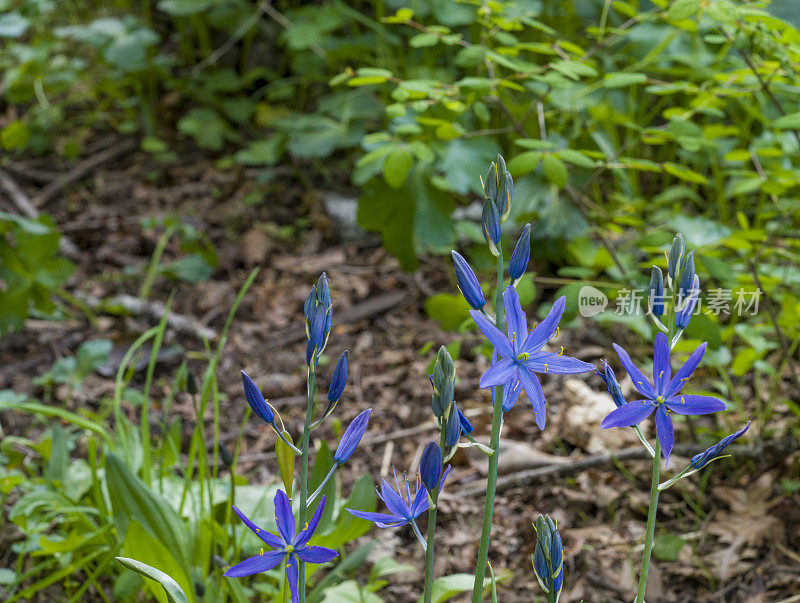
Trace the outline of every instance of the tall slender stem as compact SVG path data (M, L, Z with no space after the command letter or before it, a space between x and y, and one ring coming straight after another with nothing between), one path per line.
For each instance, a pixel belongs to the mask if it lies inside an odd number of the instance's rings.
M434 552L435 530L436 517L438 504L438 487L434 492L430 493L431 499L431 505L428 511L427 543L426 548L425 582L424 597L424 603L431 603L432 599L433 576L434 564Z
M644 603L644 599L653 544L657 510L659 494L659 485L661 452L660 442L656 438L655 455L653 463L652 479L650 493L650 499L641 571L639 582L638 591L635 603Z
M488 557L488 552L491 534L499 458L499 442L503 416L502 401L503 386L493 387L493 395L494 403L490 441L489 445L493 452L489 458L489 463L486 494L480 544L478 554L472 599L473 603L478 603L482 600L483 585ZM505 320L503 299L504 267L502 249L498 244L497 269L496 314L496 325L502 332L505 328Z
M299 528L303 529L307 520L308 477L310 426L313 418L315 391L315 378L316 358L312 357L308 372L307 384L308 398L306 415L302 437L301 453ZM298 590L300 603L304 603L306 598L305 587L305 562L299 559L299 579Z

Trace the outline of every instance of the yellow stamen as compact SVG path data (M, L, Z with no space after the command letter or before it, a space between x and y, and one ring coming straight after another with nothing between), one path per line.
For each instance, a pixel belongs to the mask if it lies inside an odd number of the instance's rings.
M688 377L684 378L682 378L681 381L686 381L690 378Z
M562 356L564 352L564 346L560 346L560 350L558 354L558 356Z
M682 395L681 400L682 404L685 404L685 399Z
M259 553L262 557L264 553L264 551L263 546L260 550L260 553Z
M557 326L556 332L555 336L558 337L560 332L560 326Z
M512 332L512 336L511 337L510 342L514 342L516 339L516 332Z
M659 378L662 378L664 374L664 373L663 369L660 373Z
M548 371L548 365L546 362L544 365L545 369L544 373L547 373Z
M305 525L304 529L306 529L307 530L309 526L308 522L306 522Z
M260 528L256 528L255 532L258 533L261 531Z

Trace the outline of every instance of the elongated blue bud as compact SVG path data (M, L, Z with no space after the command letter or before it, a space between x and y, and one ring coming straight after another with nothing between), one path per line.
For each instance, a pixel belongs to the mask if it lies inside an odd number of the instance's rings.
M692 457L690 464L694 469L700 469L714 459L722 455L723 450L737 439L743 435L749 428L751 421L748 421L744 427L734 433L727 436L703 452Z
M551 589L556 593L560 592L563 586L564 573L563 568L563 546L560 535L550 516L540 516L534 525L537 535L537 540L533 556L533 568L539 582L545 592L549 593Z
M304 303L304 313L306 325L307 336L309 331L315 308L317 303L316 296L316 287L312 285L312 287L308 294Z
M518 240L511 258L508 271L511 278L516 279L520 278L526 271L529 263L530 255L530 247L531 225L526 224Z
M442 451L437 443L431 441L425 448L422 454L420 462L420 476L423 483L428 492L434 491L438 486L442 471L443 459Z
M370 408L360 413L350 424L345 431L334 455L334 459L337 463L342 464L346 462L354 452L363 436L367 428L372 409Z
M485 306L485 299L478 280L472 269L464 258L458 252L453 250L451 254L453 261L458 287L468 304L473 308L479 310Z
M663 275L661 269L655 266L653 266L650 283L648 300L650 308L653 314L659 317L663 315L665 310L664 295L664 286Z
M483 182L484 195L485 199L495 201L497 197L499 185L498 181L496 164L492 162Z
M323 272L319 278L316 287L317 302L324 307L326 312L324 329L325 339L327 342L327 337L332 325L333 308L329 290L327 273Z
M603 372L597 371L605 383L609 394L617 407L620 407L626 404L627 402L622 392L621 387L617 380L614 372L610 365L603 359Z
M679 232L674 238L670 249L668 261L668 275L672 282L674 282L677 269L682 264L685 248L683 235Z
M271 425L274 424L275 418L272 410L267 403L264 397L256 385L246 372L243 370L241 371L245 394L247 401L254 413L267 423Z
M677 328L682 330L687 328L696 307L699 295L699 278L696 274L694 277L694 283L690 293L681 308L676 312L675 321Z
M343 393L346 386L347 374L347 368L349 353L346 349L340 356L335 367L328 390L328 400L332 403L336 403Z
M311 365L313 360L321 354L325 338L325 332L324 330L326 318L326 311L322 304L317 304L316 308L314 312L309 330L309 340L307 346L306 359L307 365Z
M485 239L493 255L498 256L497 245L499 244L501 236L500 219L497 207L493 201L488 199L484 202L482 214L482 228Z
M437 418L445 415L450 407L453 403L455 378L455 368L453 360L445 346L441 346L437 353L433 375L429 376L434 391L432 399L432 407L434 414Z
M679 294L679 298L685 299L689 295L690 295L695 278L695 273L694 250L691 250L686 256L682 267Z
M451 412L448 416L445 428L445 443L448 448L452 448L457 445L461 436L462 432L460 417L458 412L453 412L451 408Z
M501 178L501 183L498 191L498 195L496 202L500 219L500 222L505 222L510 214L513 198L514 183L511 174L506 171Z
M503 174L507 173L507 168L506 163L502 155L498 153L496 164L496 169L498 185L499 186L502 180Z

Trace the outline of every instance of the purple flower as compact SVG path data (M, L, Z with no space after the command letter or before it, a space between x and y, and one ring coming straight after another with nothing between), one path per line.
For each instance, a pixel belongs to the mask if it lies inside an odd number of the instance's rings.
M290 589L293 603L297 603L299 599L298 591L299 571L298 559L308 563L318 564L330 561L339 555L336 551L321 546L311 546L307 544L317 527L324 509L325 497L323 496L312 519L303 530L295 534L295 520L289 500L282 490L277 491L274 501L275 517L279 534L275 535L260 528L250 520L236 506L232 508L249 529L255 533L263 542L273 549L266 552L262 548L259 554L245 560L227 570L224 576L239 577L251 575L272 569L285 560L286 564L286 574Z
M340 442L334 455L334 459L337 463L342 464L346 462L356 449L366 430L372 410L368 409L359 414L348 426L341 438Z
M425 540L418 532L415 519L429 508L429 502L426 488L420 486L419 476L417 480L416 491L413 496L407 478L404 477L405 487L405 496L401 493L401 489L395 472L395 480L396 488L392 488L385 478L381 480L381 490L379 497L385 504L388 513L367 512L347 508L346 510L355 516L375 523L376 527L383 528L398 527L411 523L424 548ZM441 489L450 471L450 466L446 466L439 483Z
M621 387L617 380L614 372L610 365L604 359L602 362L604 371L602 373L598 371L597 372L603 380L607 387L608 392L617 407L620 407L628 403L622 392Z
M514 287L508 286L503 295L507 321L507 337L486 316L474 310L469 311L475 322L502 358L493 364L481 377L479 383L481 388L504 385L503 409L511 409L524 388L532 404L536 421L540 429L544 429L546 418L546 407L541 385L535 373L574 374L595 370L594 365L563 354L563 346L558 353L543 351L543 347L555 333L564 310L566 301L565 295L557 300L544 320L529 333L525 314L521 308L519 298Z
M656 431L667 463L674 444L674 435L670 412L685 415L700 415L728 409L723 402L713 397L680 393L685 383L695 370L704 354L707 344L703 343L693 352L681 368L672 377L669 347L666 335L658 333L655 340L653 367L653 383L633 364L628 354L619 345L613 344L623 366L632 380L635 388L644 398L632 401L612 411L601 423L601 428L626 427L637 424L655 412Z
M744 427L734 433L727 436L714 445L705 450L704 452L693 456L690 462L691 467L698 469L702 468L715 458L719 457L727 446L740 437L747 431L752 421L748 421Z

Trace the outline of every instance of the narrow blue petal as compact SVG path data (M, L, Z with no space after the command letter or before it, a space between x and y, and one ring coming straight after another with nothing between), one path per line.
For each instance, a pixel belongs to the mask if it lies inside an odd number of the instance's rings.
M391 514L361 511L347 508L346 510L354 516L373 522L380 522L387 526L394 527L408 522L408 520L403 517Z
M576 374L588 372L597 370L594 365L569 356L560 355L555 353L538 352L525 362L524 366L530 370L540 373L565 374Z
M666 401L666 406L675 413L683 415L700 415L727 410L725 403L711 396L695 395L688 394L673 396Z
M286 566L286 578L290 588L292 603L299 603L299 565L295 555L290 554Z
M662 451L666 460L665 466L668 465L669 459L674 443L674 434L672 421L668 414L664 405L659 405L656 411L655 421L657 434L661 445Z
M474 309L479 310L485 306L485 299L478 280L476 276L467 262L458 252L452 251L451 253L458 283L458 287L468 304Z
M510 358L506 358L498 361L487 370L481 377L478 384L482 388L505 384L515 377L519 366Z
M554 303L544 320L529 333L524 342L522 351L530 353L540 350L546 344L556 331L565 308L566 300L566 296L560 296Z
M339 556L335 550L319 546L304 546L296 550L296 554L299 559L305 562L318 564L328 562Z
M224 575L230 577L243 577L270 570L277 566L286 555L286 551L281 550L277 551L269 551L249 558L233 566L226 571Z
M317 508L310 522L308 522L308 527L299 532L294 542L295 548L305 545L313 535L319 523L324 510L325 502L325 496L323 495Z
M637 400L628 403L615 409L605 417L601 423L601 428L605 429L617 427L627 427L636 425L650 415L655 408L651 400Z
M511 342L512 347L516 352L521 351L522 345L528 334L526 313L522 310L516 289L512 286L507 286L503 294L503 298L506 316L508 340Z
M293 542L295 533L295 521L289 500L286 494L283 490L278 490L274 499L274 506L276 522L279 532L287 544Z
M274 424L274 413L267 403L264 397L256 385L246 372L243 369L241 372L246 399L254 413L267 423Z
M242 511L235 506L232 507L234 511L250 530L254 532L263 542L274 548L283 548L287 543L277 536L269 532L264 530L258 526L248 518L246 516Z
M699 364L708 344L704 342L694 351L683 365L670 380L665 389L664 394L665 397L671 397L680 391L688 379L693 373Z
M503 391L503 411L508 412L513 408L523 389L522 383L519 378L517 375L505 384Z
M514 355L510 343L505 335L485 316L481 312L474 310L470 310L470 314L477 325L484 335L503 357L511 357Z
M533 408L535 420L540 430L544 430L546 422L546 405L544 395L539 380L533 372L523 367L519 371L519 378L528 396Z
M415 518L428 509L429 505L429 501L427 491L423 488L419 487L418 483L418 488L410 509L412 519Z
M671 375L670 355L669 346L666 335L660 331L656 336L654 349L653 372L653 377L656 393L660 395L664 393L665 389L665 385L669 382Z
M636 389L646 398L655 399L657 396L651 384L641 371L634 365L626 351L616 344L612 344L623 366L633 382Z
M409 502L405 501L403 497L398 492L393 489L385 479L382 479L381 488L381 493L384 503L389 511L393 514L402 517L409 517L410 513Z

